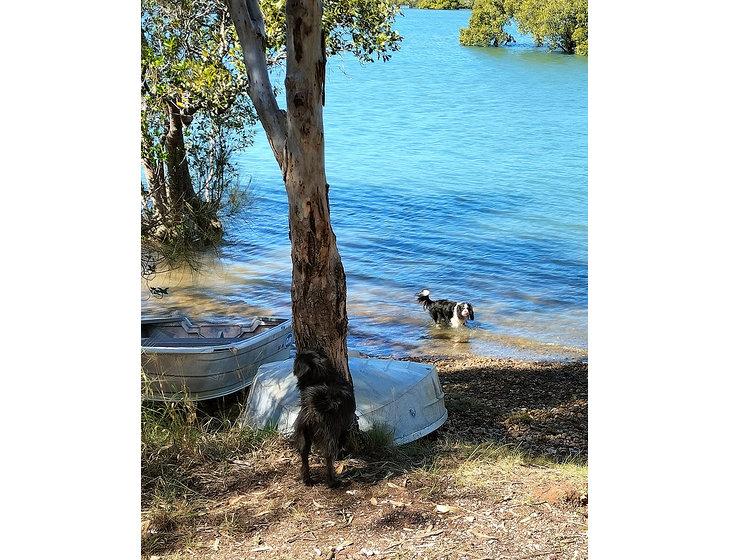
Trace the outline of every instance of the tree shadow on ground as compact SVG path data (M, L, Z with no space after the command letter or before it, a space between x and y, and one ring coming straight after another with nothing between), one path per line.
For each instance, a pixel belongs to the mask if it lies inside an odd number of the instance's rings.
M558 462L568 460L586 462L588 450L588 380L586 363L534 363L522 367L498 362L494 366L477 365L439 371L449 418L442 431L450 436L466 443L477 443L488 441L515 445L527 453L551 458Z
M475 458L488 464L519 455L520 465L547 465L566 462L584 465L587 459L587 365L583 363L555 364L525 364L516 362L475 360L473 364L437 363L449 418L438 431L411 444L345 456L338 463L344 483L341 489L329 489L324 483L324 461L315 453L312 457L313 475L320 483L308 488L298 480L299 458L286 438L275 435L251 451L229 456L220 453L185 471L179 491L160 504L170 511L147 509L146 518L152 520L143 537L143 554L158 554L186 548L194 539L203 539L212 526L211 541L219 532L244 540L261 531L294 536L293 529L307 527L314 509L331 512L340 527L347 527L353 517L371 513L370 497L388 492L395 501L415 500L412 487L426 502L454 492L454 475L459 468ZM439 518L433 507L415 503L407 508L397 507L369 518L365 526L376 531L435 524ZM471 479L458 479L460 496L499 501L519 474L506 468L507 486L496 484L493 489L477 485L470 489ZM238 397L198 406L199 413L218 418L234 418L245 401ZM157 483L147 478L143 487L143 502L150 504ZM496 473L490 471L489 480L495 480Z
M475 452L483 456L486 449L494 457L510 454L530 463L570 463L584 466L587 462L588 427L587 408L587 363L517 363L499 360L485 362L476 360L474 365L438 368L448 415L447 421L439 430L411 444L369 455L352 456L346 460L350 468L345 477L353 481L375 483L397 473L406 473L415 469L429 469L449 458L458 461Z

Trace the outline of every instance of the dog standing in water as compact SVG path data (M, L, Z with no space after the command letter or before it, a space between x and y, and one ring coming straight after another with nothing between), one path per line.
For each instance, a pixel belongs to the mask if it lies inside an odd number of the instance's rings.
M444 299L436 300L430 300L430 290L424 289L416 294L417 300L430 315L435 323L443 325L450 325L455 328L465 325L467 319L474 320L474 314L472 306L469 302L458 302Z
M301 408L294 425L294 435L295 443L301 457L301 476L304 483L310 486L313 482L310 476L309 457L312 445L321 449L326 460L327 482L331 488L339 485L334 470L334 462L340 449L344 447L355 419L355 400L352 386L341 377L325 356L313 351L304 350L297 353L294 363L294 373L300 393Z

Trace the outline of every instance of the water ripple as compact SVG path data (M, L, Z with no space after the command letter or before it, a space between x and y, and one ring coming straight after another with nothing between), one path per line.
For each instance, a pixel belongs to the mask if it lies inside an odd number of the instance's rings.
M502 356L577 357L587 352L587 59L537 50L521 35L515 47L501 49L460 47L457 30L467 24L469 12L405 10L397 25L406 40L390 62L362 65L345 54L329 60L325 114L327 166L333 224L347 274L351 348L383 354L470 352ZM196 279L170 278L170 299L144 301L144 307L223 316L257 313L287 313L290 305L290 263L286 197L280 173L260 128L255 143L240 159L243 178L250 181L255 204L245 217L230 222L222 262ZM436 296L472 301L478 316L474 327L459 334L431 327L427 316L413 300L414 291L428 285Z

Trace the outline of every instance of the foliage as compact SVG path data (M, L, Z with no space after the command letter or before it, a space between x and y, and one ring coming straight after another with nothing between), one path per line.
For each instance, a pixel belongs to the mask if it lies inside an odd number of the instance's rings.
M461 45L484 46L498 46L514 42L513 36L503 30L505 26L513 16L513 10L514 0L476 0L469 22L468 27L460 30L460 41Z
M250 127L255 121L255 113L246 92L247 80L242 52L224 0L143 0L141 6L142 158L147 177L142 186L142 243L169 264L182 263L194 266L196 250L216 245L222 233L221 218L238 212L249 200L232 163L234 156L251 142ZM388 60L390 51L397 50L401 36L391 28L400 8L391 0L324 0L323 22L328 53L351 52L362 61ZM261 5L267 25L267 57L271 67L285 60L285 0L262 0ZM173 158L175 118L184 132L178 142L182 156Z
M238 94L245 85L242 56L226 20L226 13L216 0L183 0L176 2L165 0L142 0L142 48L143 86L146 102L154 104L167 99L185 110L205 110L210 113L224 112L237 100Z
M550 49L559 49L566 53L587 55L588 49L588 0L520 0L515 11L515 16L521 32L532 34L538 45L546 44Z
M189 247L212 245L220 234L219 218L237 212L247 199L231 161L233 156L251 142L247 129L255 122L254 112L245 93L246 76L242 55L223 3L219 0L143 0L141 6L141 31L142 159L146 169L150 169L142 186L142 212L143 240L165 241L171 254L184 254ZM176 118L183 128L181 143L194 196L190 196L181 185L173 184L175 175L171 167L171 129L175 127Z
M326 35L327 56L344 52L351 52L362 61L369 62L379 59L386 61L390 58L389 52L398 49L402 38L392 27L399 10L398 3L393 0L323 0L323 29ZM285 0L260 0L260 6L266 23L267 47L271 59L279 61L285 52L286 34Z
M465 45L486 46L497 46L511 42L511 36L504 31L504 26L512 19L516 20L520 32L532 35L538 47L545 44L551 49L555 50L559 49L566 53L584 55L588 55L588 0L476 0L468 27L460 31L460 42Z
M328 55L345 51L353 53L356 57L365 62L372 62L376 58L385 61L390 60L390 52L398 49L402 37L392 27L396 17L400 12L398 4L393 0L324 0L323 28L327 35L327 43Z
M470 9L474 6L474 0L413 0L412 3L408 4L409 6L421 9L447 10Z

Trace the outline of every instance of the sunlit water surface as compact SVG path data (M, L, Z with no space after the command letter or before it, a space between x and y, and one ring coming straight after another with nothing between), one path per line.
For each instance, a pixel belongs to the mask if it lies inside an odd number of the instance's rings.
M350 348L378 355L451 354L458 353L529 358L571 359L587 357L587 58L550 53L533 47L528 38L519 36L519 45L502 49L461 47L457 31L468 23L469 11L427 11L406 9L396 24L405 41L389 62L363 65L346 55L328 61L325 116L326 160L333 223L347 275ZM195 317L225 317L264 314L290 314L290 265L286 199L280 173L261 129L253 146L240 157L240 169L256 200L248 214L228 224L228 236L220 259L203 274L158 276L150 285L169 286L170 296L152 299L143 284L143 311L180 311ZM473 303L477 319L469 329L436 329L414 299L415 291L428 286L434 298L467 300Z

